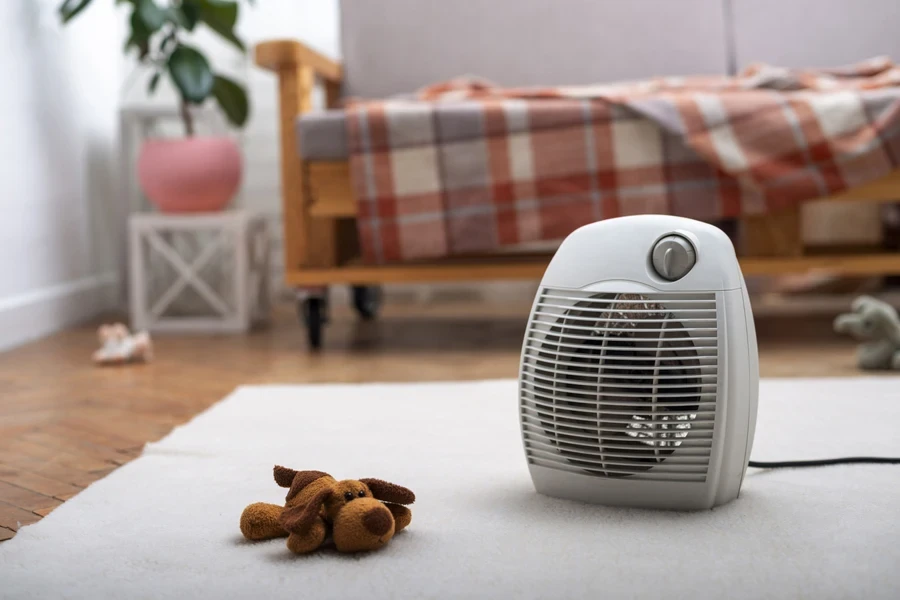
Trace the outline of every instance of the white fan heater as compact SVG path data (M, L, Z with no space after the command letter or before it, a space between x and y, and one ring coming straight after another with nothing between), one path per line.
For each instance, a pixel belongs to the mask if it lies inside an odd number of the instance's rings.
M522 351L519 380L520 418L526 456L536 491L547 495L603 504L683 510L710 508L738 497L751 450L757 414L758 360L756 336L746 287L731 240L718 228L689 219L654 214L611 219L579 228L564 241L545 272L531 312Z

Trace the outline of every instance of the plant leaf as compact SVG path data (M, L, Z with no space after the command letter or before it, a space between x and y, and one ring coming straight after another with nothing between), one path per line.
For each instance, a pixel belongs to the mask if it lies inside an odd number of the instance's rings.
M222 109L229 121L235 126L240 127L245 124L249 114L249 105L247 95L244 89L241 85L234 81L221 75L216 75L213 89L213 94L217 102Z
M198 51L190 46L178 45L169 57L167 65L171 77L182 96L188 102L198 104L203 102L211 94L214 83L214 78L207 59Z
M59 7L58 11L62 20L63 24L67 23L76 16L88 6L92 0L65 0Z
M203 22L215 32L235 46L242 52L246 50L245 45L235 34L234 30L238 14L238 3L231 0L197 0L196 5L199 10L199 20Z
M182 27L189 31L193 31L199 19L200 11L197 5L193 2L187 0L180 5L169 9L170 19Z
M130 16L131 34L126 42L124 50L126 51L132 46L137 46L139 53L139 57L142 61L149 52L149 40L151 33L146 27L138 12L137 5Z
M166 22L166 13L152 0L137 0L135 12L149 34L158 30Z
M148 84L148 94L151 95L154 93L160 79L161 73L160 71L156 71L151 77Z
M236 25L239 7L237 0L196 0L197 5L201 8L201 11L207 14L215 14L218 19L227 27L232 28Z

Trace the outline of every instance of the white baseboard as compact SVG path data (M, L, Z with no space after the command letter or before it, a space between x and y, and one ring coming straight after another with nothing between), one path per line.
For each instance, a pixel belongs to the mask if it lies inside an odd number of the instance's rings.
M115 307L118 278L115 273L107 273L58 284L0 300L0 352L40 338L90 318Z

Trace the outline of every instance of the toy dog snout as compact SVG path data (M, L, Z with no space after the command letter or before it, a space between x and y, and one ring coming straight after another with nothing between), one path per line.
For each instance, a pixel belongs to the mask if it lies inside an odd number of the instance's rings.
M836 318L833 325L834 329L837 333L852 334L857 334L861 321L860 316L855 314L842 314Z
M372 534L380 537L388 533L393 526L393 519L389 511L382 506L380 507L373 507L366 512L363 518L364 527Z
M333 536L335 545L340 552L353 552L377 549L392 539L395 531L395 521L392 514L384 504L372 498L360 498L347 503L337 514L334 520Z

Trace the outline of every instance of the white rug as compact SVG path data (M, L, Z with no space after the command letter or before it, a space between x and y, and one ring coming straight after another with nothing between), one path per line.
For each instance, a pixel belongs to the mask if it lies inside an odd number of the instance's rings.
M382 598L692 598L900 598L900 467L862 465L748 474L740 500L709 512L669 513L599 507L541 497L532 490L520 442L514 381L438 384L243 388L159 443L148 446L142 457L93 485L35 525L24 527L12 541L0 545L0 596L7 598L264 598L368 600ZM328 471L339 478L375 476L406 485L417 493L412 526L381 551L358 557L327 552L309 557L291 556L281 540L252 544L241 541L238 516L250 501L282 501L285 492L272 481L272 464ZM754 459L796 459L850 455L900 455L900 378L837 380L773 380L763 382Z

